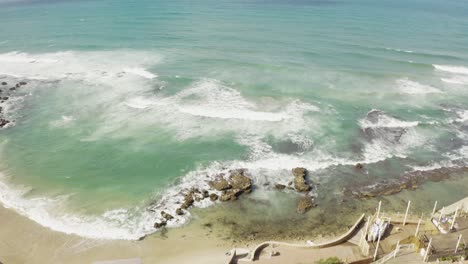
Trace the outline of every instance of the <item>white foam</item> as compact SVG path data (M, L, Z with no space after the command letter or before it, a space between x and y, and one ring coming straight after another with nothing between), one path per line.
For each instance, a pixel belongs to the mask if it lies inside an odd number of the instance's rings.
M419 122L417 121L404 121L387 115L383 113L379 115L377 121L372 121L366 118L360 120L359 123L362 129L363 128L405 128L414 127L418 126ZM374 109L369 112L377 111L379 111Z
M53 198L47 197L24 198L25 191L8 185L0 180L0 201L6 208L12 208L19 213L44 226L63 233L72 234L76 234L85 237L101 239L127 239L134 240L144 235L143 230L128 228L132 225L131 218L128 214L119 218L115 218L113 211L107 212L100 216L95 217L87 216L83 216L67 213L63 206L67 199L66 195Z
M453 76L455 77L447 78L441 78L441 81L451 84L455 84L460 85L468 84L468 77L460 76Z
M405 121L392 117L381 111L374 109L367 114L366 118L360 120L359 123L362 129L372 129L372 138L364 144L363 154L367 163L372 163L384 160L393 157L406 158L408 151L415 147L420 146L427 140L424 137L418 134L414 128L419 125L419 121ZM399 136L398 140L395 140L395 136Z
M468 75L468 67L462 66L444 65L437 65L435 64L433 65L435 69L440 71L449 73L456 74Z
M60 128L64 128L70 126L75 120L76 119L72 116L62 115L60 119L52 121L49 123L51 127Z
M14 76L18 78L24 78L42 80L46 79L51 80L57 80L68 79L84 81L92 83L99 83L114 84L128 73L136 77L147 79L154 79L156 75L147 71L143 66L150 65L154 65L160 61L160 56L152 53L120 50L122 51L96 52L74 52L70 51L62 52L38 54L33 54L14 52L0 54L0 74ZM115 61L118 57L118 62Z
M463 122L468 121L468 110L457 110L456 113L458 116L458 118L454 121L459 122Z
M407 50L392 48L386 48L384 49L394 51L408 53L412 53L415 51Z
M125 68L124 71L125 72L134 74L138 76L140 76L148 79L152 79L157 77L158 76L142 68L136 67L134 68Z
M431 94L443 93L442 91L434 87L427 85L422 84L417 82L406 79L400 79L396 81L399 89L400 93L409 94L419 95L422 94Z

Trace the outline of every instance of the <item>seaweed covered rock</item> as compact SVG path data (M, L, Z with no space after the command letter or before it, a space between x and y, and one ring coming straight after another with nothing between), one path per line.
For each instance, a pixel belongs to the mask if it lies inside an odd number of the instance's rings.
M297 203L296 210L298 213L303 214L310 210L312 208L316 206L316 205L312 197L308 196L307 196L300 198Z

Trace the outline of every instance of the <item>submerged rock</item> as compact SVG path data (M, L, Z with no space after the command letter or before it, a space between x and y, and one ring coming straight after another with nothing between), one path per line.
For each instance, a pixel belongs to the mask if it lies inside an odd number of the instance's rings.
M275 184L275 188L279 190L283 190L287 187L285 185L281 184Z
M209 184L211 187L219 191L223 191L231 188L231 186L228 181L224 179L222 179L215 181L211 181Z
M7 82L3 82L0 84L4 85L8 85L8 83Z
M442 168L426 171L414 171L403 174L400 178L381 181L363 186L349 187L346 189L345 194L349 194L358 198L368 198L392 195L400 192L404 190L413 190L418 188L418 186L428 181L437 182L451 178L451 173L455 173L460 172L464 173L468 172L468 167L458 167L456 168Z
M167 220L172 220L174 217L173 216L169 214L164 211L161 211L161 216Z
M211 201L215 201L218 200L219 196L217 194L213 193L211 193L210 196L209 195Z
M27 82L23 81L19 82L19 86L20 84L22 86L27 84Z
M163 221L159 222L155 222L154 224L154 228L160 228L166 226L167 222L166 221Z
M0 127L3 127L10 123L10 121L2 118L0 118Z
M293 168L292 172L294 176L294 185L295 189L299 192L306 192L310 191L311 187L306 181L305 177L307 172L308 171L304 168L297 167L299 168Z
M183 215L184 213L184 212L182 208L177 208L176 211L176 215Z
M316 205L312 197L308 196L306 196L299 199L296 207L296 211L301 214L303 214L310 210L312 208L316 206Z

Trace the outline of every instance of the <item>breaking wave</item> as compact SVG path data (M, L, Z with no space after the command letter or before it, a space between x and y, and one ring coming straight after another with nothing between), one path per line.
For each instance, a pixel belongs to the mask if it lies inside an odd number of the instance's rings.
M397 80L397 83L400 93L407 94L415 94L413 95L420 94L438 94L443 93L442 91L434 87L427 85L422 84L417 82L406 79L399 79L401 80Z

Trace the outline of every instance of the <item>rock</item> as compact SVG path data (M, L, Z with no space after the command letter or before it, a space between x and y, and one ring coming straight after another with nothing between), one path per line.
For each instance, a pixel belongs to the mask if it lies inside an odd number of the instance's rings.
M167 220L172 220L174 217L173 216L169 214L164 211L161 211L161 216Z
M194 193L190 192L184 197L184 201L182 205L181 206L182 209L186 209L193 205L194 201L193 194Z
M243 175L243 173L240 173L236 171L235 173L231 174L229 182L232 187L232 188L237 189L246 190L250 189L252 185L251 180L251 179Z
M167 222L166 221L163 221L159 222L155 222L154 225L155 228L160 228L166 226Z
M23 81L19 82L19 86L20 84L22 86L27 84L27 82Z
M224 179L222 179L215 181L211 181L209 184L211 187L219 191L223 191L231 188L231 186L228 181Z
M364 168L364 165L360 163L357 163L355 166L355 168L360 170Z
M10 123L10 121L2 118L0 118L0 127L3 127Z
M294 168L292 171L293 174L295 178L294 179L294 185L295 189L299 192L306 192L310 191L311 187L306 181L305 177L307 172L305 168Z
M4 101L9 99L9 97L3 97L0 99L4 100Z
M232 201L237 200L238 196L242 193L243 190L239 189L230 189L225 191L224 191L222 195L219 197L220 201Z
M293 172L294 177L305 177L307 172L307 170L306 169L301 167L297 167L297 168L292 169L292 174Z
M203 190L202 192L203 198L208 198L209 196L209 192L207 190Z
M218 200L219 196L217 194L213 193L211 193L210 196L209 195L211 201L215 201Z
M20 84L18 83L14 86L17 88L21 87L20 86Z
M275 188L279 190L283 190L287 187L285 185L281 184L275 184Z
M17 89L15 87L12 87L8 89L12 91L15 90Z
M297 204L296 211L301 214L303 214L310 210L312 208L316 206L316 205L313 200L313 198L309 196L306 196L299 199Z
M183 208L177 208L176 211L176 215L183 215L184 213L185 212L181 209Z
M8 85L8 83L7 82L3 82L0 84L4 85Z

